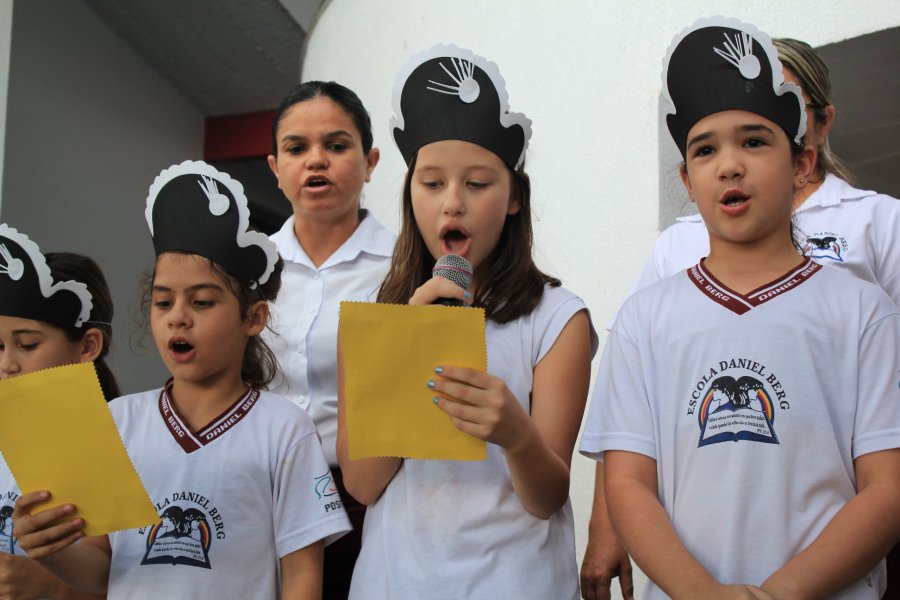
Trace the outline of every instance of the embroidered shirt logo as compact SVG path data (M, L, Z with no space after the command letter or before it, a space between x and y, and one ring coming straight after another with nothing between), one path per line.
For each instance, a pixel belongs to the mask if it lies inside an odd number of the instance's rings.
M0 553L15 554L16 540L13 536L13 523L12 519L13 505L9 504L0 505ZM1 499L5 502L7 498ZM15 502L15 497L11 499Z
M700 431L698 447L729 441L751 441L773 444L780 444L775 428L775 406L786 411L790 406L780 381L760 363L746 358L734 359L719 361L695 386L687 413L689 415L696 414Z
M210 569L209 551L214 537L219 540L225 539L224 525L221 515L216 507L211 505L210 500L199 494L192 492L176 492L156 505L161 520L156 525L139 530L139 534L146 535L146 551L141 565L158 564L184 565Z
M342 510L343 506L342 501L340 498L338 489L333 480L329 471L315 479L314 489L317 499L323 500L322 505L326 513Z
M315 491L317 499L332 496L338 494L338 490L334 483L330 473L323 474L325 475L320 476L315 479Z
M848 241L837 233L831 232L819 232L807 237L804 244L803 253L804 255L814 259L826 259L838 262L844 262L844 255L848 249Z

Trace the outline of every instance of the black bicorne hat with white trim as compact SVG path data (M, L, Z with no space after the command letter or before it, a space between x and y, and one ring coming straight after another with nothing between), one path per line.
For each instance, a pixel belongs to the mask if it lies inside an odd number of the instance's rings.
M267 281L274 269L278 256L276 245L260 232L248 231L250 213L242 184L208 164L200 161L186 161L163 170L151 185L146 202L145 216L150 229L157 258L167 251L184 252L203 256L213 261L244 284L253 288Z
M700 20L677 36L670 46L663 64L663 93L670 106L666 119L669 131L684 158L688 132L698 121L711 114L728 110L743 110L758 114L778 124L796 144L801 144L807 129L801 89L795 83L785 81L777 52L769 36L752 25L724 17L714 17Z
M507 91L497 65L467 50L451 45L438 45L412 57L400 71L395 86L392 104L394 112L390 125L396 143L407 165L420 148L433 142L444 140L463 140L479 145L499 156L508 167L514 170L522 164L531 134L531 121L523 114L509 112Z
M36 244L23 234L5 224L0 224L0 315L36 320L67 328L81 328L89 318L92 307L92 297L85 283L72 280L54 283L45 258Z

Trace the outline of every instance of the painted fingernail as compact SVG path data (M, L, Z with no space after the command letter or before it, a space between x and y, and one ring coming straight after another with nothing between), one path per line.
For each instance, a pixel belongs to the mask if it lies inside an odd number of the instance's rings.
M440 374L444 371L443 370L441 366L436 366L438 367L435 367L434 371L436 374Z
M437 405L439 401L439 397L436 396L432 398L433 403Z
M464 295L466 299L470 299L471 297L471 293L467 291L465 291Z
M435 387L435 384L434 380L429 380L427 384L428 387L432 389Z

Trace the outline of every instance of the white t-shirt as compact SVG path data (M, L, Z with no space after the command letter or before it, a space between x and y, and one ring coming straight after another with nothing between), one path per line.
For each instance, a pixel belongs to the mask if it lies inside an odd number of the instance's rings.
M389 267L394 237L368 212L351 237L318 268L314 266L298 242L294 233L294 217L289 217L282 229L271 236L285 262L281 289L276 301L270 303L272 333L267 330L263 335L279 362L281 373L273 383L272 390L304 408L312 418L321 436L324 452L330 465L336 466L337 390L336 345L340 302L348 298L368 294L380 285Z
M827 266L832 265L848 269L857 277L877 284L886 291L896 304L900 305L900 201L892 197L854 188L834 174L828 174L822 184L795 212L795 222L802 236L804 254ZM631 289L632 293L666 277L689 268L709 253L709 240L707 231L699 214L682 218L661 233L649 258Z
M26 552L20 548L12 534L13 528L12 512L16 501L20 494L20 490L2 454L0 454L0 552L4 553L25 556Z
M338 497L314 427L306 413L285 399L270 392L251 390L200 432L191 432L174 408L167 391L155 390L112 400L110 408L132 461L161 519L151 526L109 534L112 551L108 599L192 598L201 599L247 598L274 599L278 595L279 559L318 540L333 541L351 528Z
M485 462L405 460L379 499L368 507L363 530L362 549L353 574L350 598L359 600L524 599L575 600L579 597L572 508L569 501L546 521L527 513L512 487L509 470L501 448L489 443ZM525 409L529 409L534 367L548 352L569 320L586 305L566 289L546 287L541 302L532 314L503 325L487 321L488 372L502 378Z
M815 539L838 510L857 494L853 460L862 455L900 446L900 314L881 288L836 269L824 268L809 260L786 276L744 296L727 289L698 265L635 293L623 305L604 349L580 448L585 455L600 460L605 450L626 450L656 459L660 500L685 546L719 582L759 584ZM884 589L884 562L866 577L832 599L878 599ZM644 598L656 599L667 597L650 582Z

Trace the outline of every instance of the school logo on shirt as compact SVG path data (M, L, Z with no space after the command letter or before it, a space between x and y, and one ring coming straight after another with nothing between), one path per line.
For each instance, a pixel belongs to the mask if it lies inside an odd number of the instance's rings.
M13 526L12 515L15 501L19 494L12 492L7 492L0 500L0 553L14 554L17 546L16 540L13 536Z
M141 565L158 564L185 565L210 569L209 551L214 537L218 540L225 539L225 529L222 515L209 499L197 493L183 491L174 493L161 502L155 503L161 519L156 525L138 530L139 535L146 535L146 551Z
M834 232L821 232L815 233L807 237L803 245L803 254L814 259L827 259L839 262L844 262L843 256L846 252L848 248L848 244L845 238Z
M323 475L315 478L315 485L314 489L317 499L323 501L322 505L325 509L326 513L342 509L342 502L337 488L329 471Z
M764 365L747 358L733 358L720 361L709 369L696 385L691 395L687 415L697 414L700 431L698 447L729 441L737 442L743 440L779 444L775 428L776 405L784 411L790 408L785 391L776 376L768 371Z

